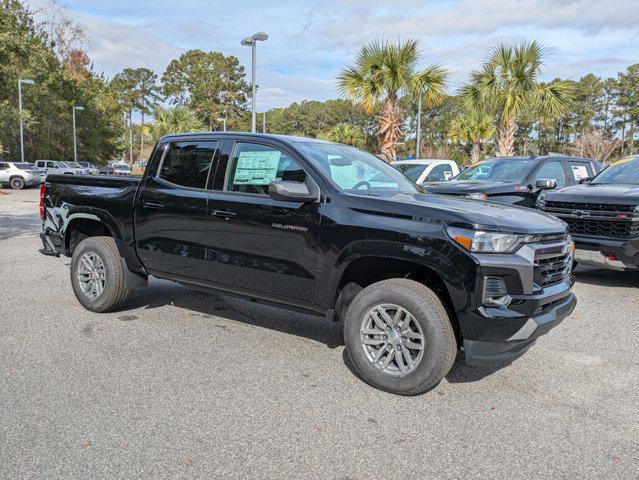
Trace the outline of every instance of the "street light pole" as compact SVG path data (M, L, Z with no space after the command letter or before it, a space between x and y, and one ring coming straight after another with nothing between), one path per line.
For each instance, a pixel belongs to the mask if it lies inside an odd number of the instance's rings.
M417 127L416 144L416 148L415 159L420 159L420 150L421 128L421 124L422 102L422 95L421 90L419 94L418 104Z
M21 162L24 163L24 138L23 125L22 102L22 89L21 84L29 84L33 85L35 82L30 79L18 79L19 106L19 120L20 138L21 158Z
M72 110L73 124L73 144L74 158L74 162L77 162L77 149L76 128L76 110L81 111L85 109L81 106L73 106Z
M262 133L266 133L266 116L265 118L266 113L264 112L263 111L262 120Z
M258 32L246 38L241 41L241 45L251 47L252 66L251 70L252 86L252 124L251 129L252 133L256 133L256 47L257 41L264 41L268 39L268 35L264 32Z

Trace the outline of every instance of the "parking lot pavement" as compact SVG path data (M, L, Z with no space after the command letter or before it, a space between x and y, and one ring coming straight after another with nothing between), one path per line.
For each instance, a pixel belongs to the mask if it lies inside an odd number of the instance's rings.
M574 313L521 358L504 368L468 368L458 361L446 380L428 394L407 399L378 391L357 380L344 362L341 324L233 299L193 292L168 281L152 280L149 288L135 292L127 309L106 315L87 312L75 301L69 282L69 259L46 257L38 253L37 189L0 196L0 478L372 478L639 478L639 363L637 329L639 322L639 274L578 269L576 291L580 303Z

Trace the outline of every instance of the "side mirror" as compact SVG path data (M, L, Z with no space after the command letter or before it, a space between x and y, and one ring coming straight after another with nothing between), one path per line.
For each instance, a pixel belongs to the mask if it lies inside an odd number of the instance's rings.
M554 179L540 179L536 181L535 187L538 189L555 189L557 186L557 181Z
M273 181L269 184L268 191L269 195L272 199L287 202L303 202L301 203L311 202L317 200L317 195L310 192L306 184L304 183L292 181Z

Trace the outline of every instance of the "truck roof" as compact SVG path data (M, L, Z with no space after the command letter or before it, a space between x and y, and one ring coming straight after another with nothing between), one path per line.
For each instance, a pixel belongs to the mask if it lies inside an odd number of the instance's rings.
M178 140L181 138L200 138L204 139L209 138L218 138L226 136L240 136L254 138L274 139L288 144L313 142L314 143L335 143L324 140L313 138L289 135L272 134L244 132L224 132L216 131L214 132L199 132L175 134L166 135L161 138L160 141L167 140Z

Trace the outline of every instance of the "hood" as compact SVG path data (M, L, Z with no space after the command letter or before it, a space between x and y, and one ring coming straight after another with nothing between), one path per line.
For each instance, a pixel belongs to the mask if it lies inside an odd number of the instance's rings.
M639 185L633 185L588 184L582 184L561 189L554 191L548 191L544 197L546 201L551 201L581 203L620 204L639 205Z
M387 197L360 196L363 207L357 209L364 210L368 213L386 216L421 217L430 222L444 223L451 226L517 233L562 233L566 231L565 223L548 214L527 208L460 197L429 194L408 194L402 193Z
M495 181L485 181L487 182L472 180L452 180L447 182L437 182L425 183L421 185L425 190L434 193L439 193L453 195L461 195L478 192L481 193L494 194L516 192L515 187L521 184Z

